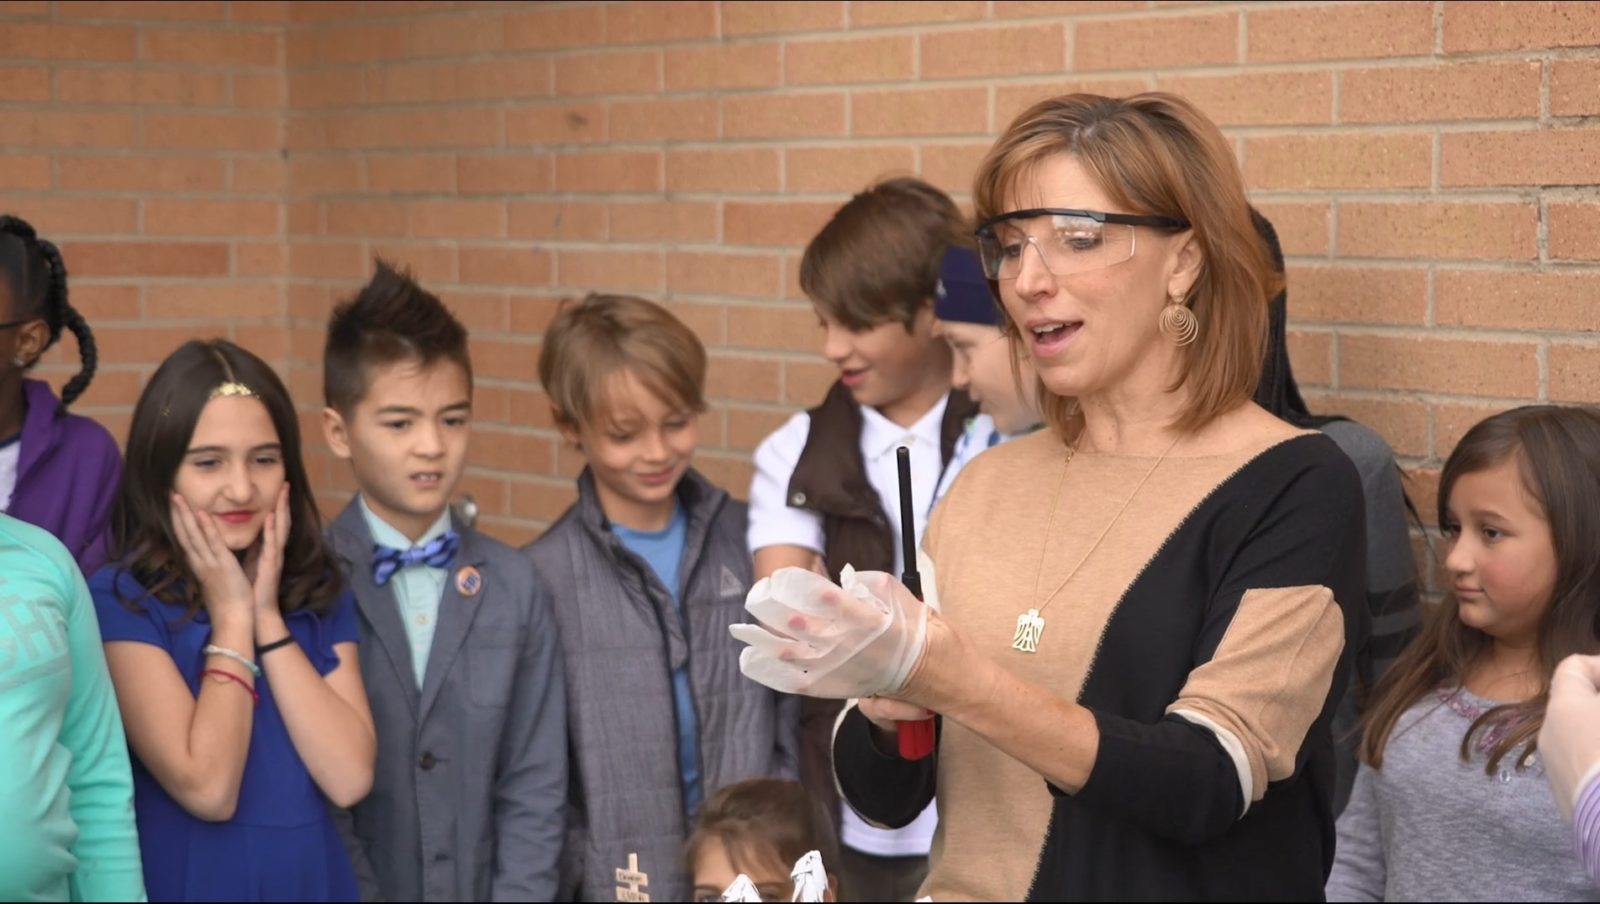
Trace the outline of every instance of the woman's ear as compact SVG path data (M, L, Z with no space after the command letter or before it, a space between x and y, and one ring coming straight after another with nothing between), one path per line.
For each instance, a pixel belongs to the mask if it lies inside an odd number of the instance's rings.
M838 895L838 880L836 876L830 873L828 876L828 885L826 894L824 900L830 902L835 902L839 900Z
M1167 297L1184 299L1197 281L1204 267L1204 253L1192 230L1185 230L1179 237L1171 253L1171 271L1168 278Z

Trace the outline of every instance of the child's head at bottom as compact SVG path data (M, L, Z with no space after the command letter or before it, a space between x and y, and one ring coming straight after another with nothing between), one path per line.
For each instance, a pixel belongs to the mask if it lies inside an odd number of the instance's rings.
M700 809L685 854L696 901L716 901L741 873L750 878L766 901L789 901L793 888L790 875L795 863L811 851L819 851L828 874L829 900L838 900L837 847L833 826L826 809L796 781L757 778L725 787L711 796Z
M607 519L633 529L660 529L673 512L677 485L689 467L698 442L698 420L705 407L706 352L697 335L662 306L633 296L592 295L563 307L546 332L539 362L539 377L550 400L553 419L565 439L584 454Z

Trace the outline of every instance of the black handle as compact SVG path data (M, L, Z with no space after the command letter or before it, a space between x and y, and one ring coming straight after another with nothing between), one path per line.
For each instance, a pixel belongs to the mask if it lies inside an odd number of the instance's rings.
M907 446L899 446L896 452L899 484L901 531L901 541L903 561L902 583L919 599L924 598L917 567L914 507L911 488L910 451Z

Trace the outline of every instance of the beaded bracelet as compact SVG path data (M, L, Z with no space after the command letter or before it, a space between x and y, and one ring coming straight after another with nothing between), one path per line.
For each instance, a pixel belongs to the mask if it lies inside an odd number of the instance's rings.
M261 670L257 664L237 651L212 644L207 644L202 649L203 655L219 655L232 660L238 663L249 671L254 677L259 678L261 674Z
M250 683L243 678L233 673L219 669L204 669L201 676L214 676L234 682L247 691L250 695L255 705L259 705L259 694Z

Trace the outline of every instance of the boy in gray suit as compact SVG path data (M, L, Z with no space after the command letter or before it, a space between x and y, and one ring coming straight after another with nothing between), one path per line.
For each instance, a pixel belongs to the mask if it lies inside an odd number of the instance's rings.
M793 777L797 770L798 701L743 678L738 666L741 645L730 637L727 625L746 620L743 604L750 584L751 561L745 547L746 507L691 468L704 394L706 355L694 332L659 305L628 296L592 296L564 308L546 330L538 370L560 432L587 460L578 482L578 501L526 550L551 588L567 673L573 776L561 896L613 901L636 885L653 900L691 901L692 885L684 869L683 846L698 804L726 784L757 777Z
M470 432L472 378L466 331L437 298L380 260L375 277L355 298L337 307L330 319L324 357L324 436L336 456L349 462L360 490L330 527L330 539L357 599L363 649L362 666L379 740L376 775L370 796L340 817L364 899L431 901L551 900L556 892L567 789L566 712L560 650L548 596L525 556L453 519L447 503L462 475Z

